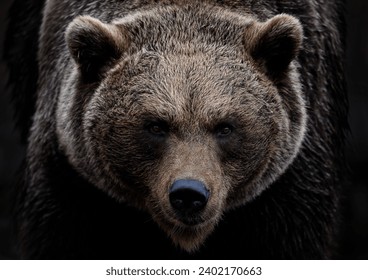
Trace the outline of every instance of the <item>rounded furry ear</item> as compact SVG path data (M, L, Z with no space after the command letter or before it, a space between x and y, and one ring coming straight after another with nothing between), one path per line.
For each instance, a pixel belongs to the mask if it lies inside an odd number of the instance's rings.
M123 53L127 48L129 42L127 38L125 30L123 26L103 23L97 19L89 16L79 16L71 22L66 31L66 41L71 55L79 67L84 81L91 82L99 80L109 66L115 61L120 58Z
M245 44L247 49L250 54L260 65L266 72L269 77L276 79L286 71L291 62L298 54L301 47L303 36L303 31L299 20L292 16L284 14L280 14L263 23L257 23L253 24L246 29L245 40Z

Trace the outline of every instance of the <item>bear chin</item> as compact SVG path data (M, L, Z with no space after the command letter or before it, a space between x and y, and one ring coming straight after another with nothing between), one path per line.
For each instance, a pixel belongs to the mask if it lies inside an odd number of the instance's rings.
M176 223L172 223L168 221L163 221L161 220L157 222L161 229L167 234L174 244L183 250L189 253L193 253L199 250L204 243L207 238L213 231L217 223L212 220L204 222L205 223L189 226L178 222Z

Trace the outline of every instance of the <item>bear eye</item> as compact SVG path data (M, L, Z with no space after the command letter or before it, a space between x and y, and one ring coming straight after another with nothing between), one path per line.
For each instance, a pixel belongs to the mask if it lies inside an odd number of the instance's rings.
M225 123L221 124L219 124L215 129L215 133L217 137L222 138L226 137L232 134L234 127L232 125Z
M165 136L168 132L168 125L164 122L159 121L155 122L152 122L147 125L147 129L150 134L157 136Z

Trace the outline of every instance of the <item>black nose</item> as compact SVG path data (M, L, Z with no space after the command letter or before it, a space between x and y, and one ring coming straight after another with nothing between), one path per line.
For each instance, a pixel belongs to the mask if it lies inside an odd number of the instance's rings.
M209 192L203 183L197 180L178 180L173 183L170 189L169 196L170 202L173 208L181 215L186 215L195 214L201 210L206 206L209 196Z

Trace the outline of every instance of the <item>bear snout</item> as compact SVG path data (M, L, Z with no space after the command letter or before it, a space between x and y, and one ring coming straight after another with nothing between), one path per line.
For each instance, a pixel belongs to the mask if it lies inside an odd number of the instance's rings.
M169 197L170 203L176 214L179 219L184 223L188 225L192 225L200 223L201 221L198 214L204 209L207 203L210 196L210 193L206 187L205 184L200 181L196 180L185 179L181 179L174 182L171 187L169 191Z

